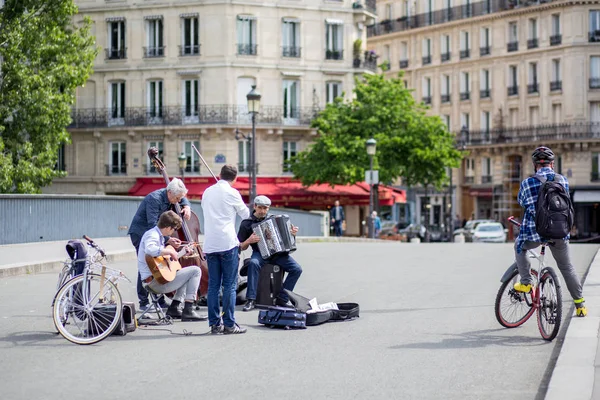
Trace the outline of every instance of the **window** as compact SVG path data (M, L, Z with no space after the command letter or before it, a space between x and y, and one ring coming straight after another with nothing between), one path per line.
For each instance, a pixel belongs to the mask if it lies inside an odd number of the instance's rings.
M590 105L590 122L595 123L600 123L600 102L591 102Z
M515 65L510 65L508 73L509 73L508 80L509 83L508 88L508 94L509 96L518 94L518 67Z
M491 94L490 91L490 71L487 69L482 69L480 73L480 97L483 98L489 98Z
M183 81L183 99L184 117L198 117L199 93L199 79L187 79Z
M256 18L252 16L237 16L237 32L238 54L241 55L257 55L257 40L256 36L257 32L256 23Z
M108 27L109 31L108 36L108 40L107 59L126 59L126 40L125 19L116 21L112 21L108 23Z
M600 31L600 11L596 10L593 10L589 12L589 25L590 33L595 33L599 31Z
M300 36L300 21L296 19L284 18L282 24L282 57L301 57Z
M283 168L283 172L291 172L289 162L292 157L296 156L297 152L297 142L285 141L283 143L283 159L284 163Z
M509 26L507 49L508 52L517 51L518 49L518 27L517 22L512 22L508 24L510 25Z
M560 156L556 156L555 163L555 170L557 173L562 175L563 174L562 169L562 156L558 155Z
M200 55L199 34L199 20L197 16L192 16L194 17L182 18L182 43L181 50L180 54L183 56L188 55Z
M393 18L393 13L392 4L386 4L386 12L385 14L388 20L392 20Z
M532 18L530 19L529 20L529 39L537 39L538 35L537 19L536 18Z
M533 62L529 64L529 75L528 73L529 80L528 89L528 93L538 93L538 80L537 63Z
M403 0L402 6L403 16L409 17L411 15L411 11L409 3L409 0Z
M125 117L125 82L113 82L109 84L109 99L110 117L113 119L121 119Z
M284 119L286 119L288 123L292 121L297 119L299 115L299 82L295 80L283 80L283 106L284 108L283 113Z
M600 56L592 56L590 59L590 82L589 84L590 88L600 88Z
M562 109L561 104L553 104L552 107L552 121L554 124L558 124L562 123Z
M401 42L400 49L400 59L401 61L406 60L408 60L408 46L407 42Z
M148 149L152 147L153 147L157 148L158 152L158 158L162 160L163 159L164 151L164 146L163 141L149 141L148 144ZM147 174L155 174L158 172L155 167L153 163L149 161L147 172Z
M552 28L552 35L560 35L561 33L560 14L553 14L551 17L552 24L551 22Z
M445 124L446 125L448 130L452 129L451 128L451 116L447 114L443 115L443 120Z
M509 111L509 119L508 117L509 123L509 127L514 127L512 128L518 127L518 115L519 113L517 108L510 108Z
M491 183L492 169L492 159L489 157L482 157L482 183Z
M482 111L481 113L481 117L480 126L481 130L487 133L489 133L491 126L490 112L488 111Z
M422 83L422 101L427 104L431 103L431 78L428 77L424 77Z
M326 59L335 60L343 60L343 38L344 26L341 21L337 21L333 22L326 22Z
M462 31L460 35L460 58L466 58L470 57L470 43L469 32L465 31Z
M146 41L147 47L145 48L144 55L146 57L160 57L164 56L163 37L163 23L162 18L158 19L146 19L146 28L147 36Z
M599 173L600 167L599 169L600 164L599 161L600 157L600 153L595 152L591 152L591 160L592 164L591 169L591 181L596 181L600 180Z
M423 65L430 64L431 62L431 39L429 38L424 38L422 42L422 63Z
M126 142L109 142L110 149L109 170L109 174L126 174L127 170L126 157Z
M342 83L336 81L326 82L326 103L332 103L336 98L341 96L342 94Z
M384 45L384 61L387 61L388 65L390 64L391 60L391 54L390 45Z
M450 36L445 34L441 36L441 60L443 61L447 61L450 59L451 51Z
M531 126L535 126L539 124L539 107L537 106L533 106L529 107L529 125Z
M196 152L192 149L192 143L200 152L199 141L185 141L183 144L183 152L186 157L187 161L185 171L187 173L200 173L200 161L198 156Z
M470 76L469 72L462 72L460 76L460 84L461 96L461 100L468 100L470 97Z
M461 130L464 126L468 131L470 128L470 114L468 113L461 113Z
M57 171L66 171L65 154L65 144L61 144L58 149L57 156L57 161L54 169Z
M448 75L443 75L441 81L441 90L442 102L448 102L450 101L451 85L450 76Z
M433 22L433 3L432 5L433 0L423 0L423 1L425 5L425 9L424 11L426 24L432 24Z
M251 152L251 145L250 141L246 140L238 141L238 155L239 159L238 172L249 172Z
M148 84L147 102L148 112L148 116L152 118L162 118L163 114L163 81L159 80L154 81L149 81Z
M552 62L552 79L550 85L551 92L552 91L556 90L560 90L562 89L560 61L560 59L553 59Z
M486 27L481 29L480 34L480 54L481 56L485 55L489 55L491 52L490 30L491 29Z

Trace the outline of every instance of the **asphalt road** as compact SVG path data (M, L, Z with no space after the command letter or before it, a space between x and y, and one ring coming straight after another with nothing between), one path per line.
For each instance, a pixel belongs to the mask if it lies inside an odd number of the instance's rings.
M234 336L175 336L165 331L139 330L124 337L111 337L93 346L76 346L54 333L50 305L58 274L41 274L0 279L0 394L2 400L29 399L206 399L446 399L536 399L543 394L560 339L548 344L541 339L534 318L518 329L504 329L495 321L493 305L500 277L513 259L511 244L407 244L384 242L380 243L306 243L293 255L305 269L295 291L307 297L317 297L320 302L358 302L361 307L361 317L353 321L327 324L298 331L271 330L257 324L257 311L236 313L239 323L249 328L247 334ZM598 245L572 245L572 256L579 274L583 275L598 249ZM191 331L196 335L209 331L207 323L178 323L170 327L174 332ZM112 264L134 278L135 262L130 261ZM124 300L135 300L134 285L122 288ZM566 311L571 307L567 290L563 288Z

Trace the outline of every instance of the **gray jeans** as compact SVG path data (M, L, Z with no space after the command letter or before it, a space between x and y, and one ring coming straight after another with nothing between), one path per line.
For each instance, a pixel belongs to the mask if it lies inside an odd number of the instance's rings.
M555 244L548 246L550 249L559 269L561 272L572 298L575 300L582 298L582 285L570 260L568 241L564 240L555 240ZM515 246L515 253L516 261L521 279L521 283L526 285L532 283L532 278L530 272L530 263L526 250L537 248L541 243L529 241L525 241L522 247L522 251L518 253Z
M156 280L152 280L149 284L144 284L144 287L156 293L168 293L176 291L176 295L172 299L181 302L185 300L195 301L201 277L201 271L199 267L195 266L189 266L177 271L175 278L172 281L165 284L159 284Z

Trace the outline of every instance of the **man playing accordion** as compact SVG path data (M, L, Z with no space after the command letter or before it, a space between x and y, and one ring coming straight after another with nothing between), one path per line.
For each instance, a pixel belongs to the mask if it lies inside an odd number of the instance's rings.
M289 305L289 300L283 289L293 290L302 272L301 266L288 254L278 254L266 260L262 258L258 245L260 237L253 232L252 225L261 222L268 216L268 212L272 201L267 196L259 195L254 200L254 212L249 218L242 221L238 232L238 238L242 252L251 246L253 251L248 267L247 296L247 301L243 308L243 311L249 311L254 308L257 294L257 289L260 270L266 263L278 265L283 271L287 272L287 276L282 286L282 290L277 297L276 304L281 306L285 306ZM295 236L298 231L298 227L292 226L291 230L291 234Z

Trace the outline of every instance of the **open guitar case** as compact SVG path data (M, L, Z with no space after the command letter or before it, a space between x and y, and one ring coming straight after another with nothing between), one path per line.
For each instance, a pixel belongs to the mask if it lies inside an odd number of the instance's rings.
M291 291L284 289L285 293L289 296L290 301L294 306L297 311L306 313L306 326L313 326L322 324L326 322L335 321L342 321L351 320L359 317L359 304L355 303L336 303L338 307L338 311L333 309L316 312L307 313L311 308L309 299Z

